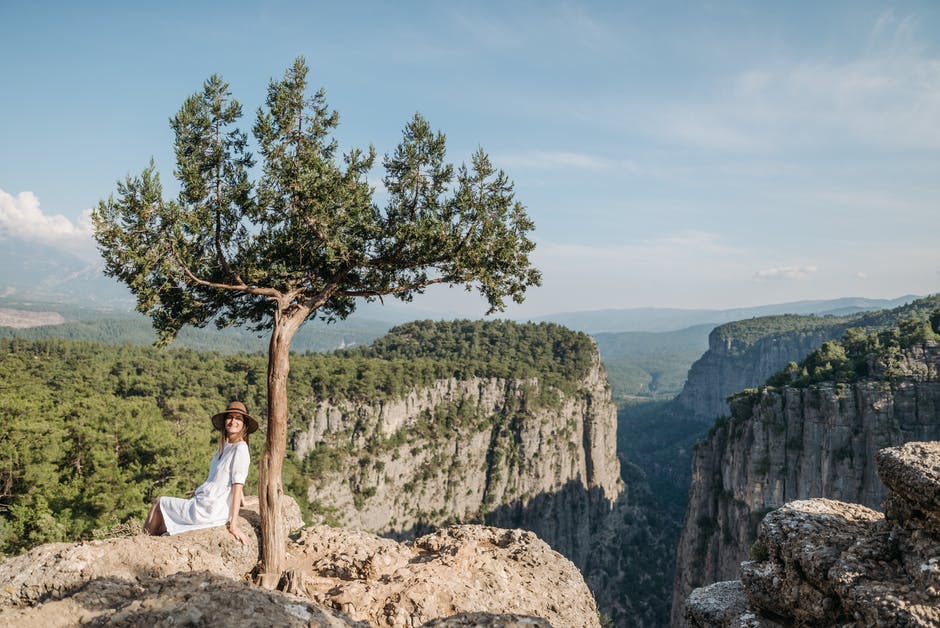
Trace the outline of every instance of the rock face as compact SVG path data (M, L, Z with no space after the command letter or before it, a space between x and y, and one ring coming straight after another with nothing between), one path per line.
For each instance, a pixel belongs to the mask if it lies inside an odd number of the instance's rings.
M877 460L879 473L888 490L885 515L860 505L821 499L792 502L764 517L754 551L756 560L744 562L740 568L741 582L720 583L692 592L684 616L687 625L703 627L804 625L823 626L935 626L940 624L940 449L939 442L913 443L880 451Z
M840 338L847 327L846 323L834 324L819 318L820 323L803 330L771 334L752 339L735 335L735 328L741 324L729 324L715 328L709 335L709 350L691 367L685 386L676 400L698 420L711 424L718 416L728 416L729 410L726 400L733 393L761 384L792 361L798 362L826 341ZM810 320L817 317L804 317Z
M677 552L677 567L673 601L673 624L678 623L682 602L694 587L736 577L739 563L746 558L756 538L756 525L765 514L789 501L820 497L857 502L869 507L880 507L887 490L879 479L873 462L878 449L910 441L940 439L940 347L935 343L924 343L907 350L889 369L883 364L871 363L868 378L848 385L825 383L804 388L767 389L739 397L733 402L731 419L717 423L707 440L696 447L687 515Z
M56 312L36 312L4 308L0 308L0 327L9 327L19 329L48 325L55 325L64 323L65 319L62 315Z
M0 625L114 625L377 626L414 627L428 621L450 619L433 625L448 626L482 625L499 626L547 625L596 628L599 624L596 605L577 568L530 532L475 526L449 527L406 544L355 531L320 526L302 531L297 541L288 543L288 566L278 591L259 590L245 580L257 559L257 528L248 545L241 546L221 527L169 537L137 536L84 543L44 545L0 565Z
M427 388L412 391L403 398L375 404L304 402L302 406L315 408L302 418L305 427L292 435L293 448L314 477L308 496L324 515L334 517L342 525L400 538L411 538L431 528L455 522L483 522L495 526L529 529L583 569L590 561L593 535L602 525L623 488L616 451L616 411L596 348L588 374L569 392L545 387L540 381L478 378L441 380Z

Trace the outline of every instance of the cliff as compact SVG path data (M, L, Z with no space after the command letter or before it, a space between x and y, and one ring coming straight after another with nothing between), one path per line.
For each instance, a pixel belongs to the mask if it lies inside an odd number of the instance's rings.
M747 319L721 325L710 332L708 350L690 369L686 383L676 400L696 420L711 423L716 417L728 415L727 397L739 391L762 384L767 378L787 366L788 362L799 362L826 341L840 339L849 327L871 330L885 329L897 325L899 320L925 316L940 306L940 296L934 295L892 309L841 316L824 316L788 314Z
M677 400L696 420L710 423L720 416L728 416L729 410L725 399L735 392L758 385L792 361L798 362L826 341L840 338L847 326L843 320L810 316L774 317L764 323L776 331L782 319L800 320L802 328L790 331L777 331L754 337L742 328L743 323L731 323L714 329L709 336L709 349L690 368L687 380ZM758 324L752 321L744 323Z
M0 625L229 626L366 626L391 627L479 625L483 626L544 625L598 628L597 606L576 567L529 532L474 526L453 526L404 544L361 532L320 526L301 530L288 544L288 565L277 591L258 589L245 580L258 559L258 513L242 508L243 530L253 530L247 545L240 545L221 527L166 537L135 535L74 544L62 543L43 545L0 564Z
M444 523L481 521L501 527L520 527L534 532L582 568L588 564L592 547L591 536L599 529L623 488L616 451L616 414L603 369L595 348L587 371L566 391L545 384L540 378L517 379L476 377L443 379L394 399L375 402L309 401L300 405L310 409L292 436L293 448L312 480L308 496L321 516L350 527L405 539Z
M677 624L682 602L694 587L734 577L757 537L757 524L765 514L789 501L820 497L856 502L878 508L887 493L873 463L878 449L914 440L940 440L940 346L933 340L914 344L906 348L872 353L857 367L866 374L844 382L824 381L810 384L763 388L733 398L730 419L718 421L707 438L694 451L688 511L677 551L677 569L673 600L673 622ZM835 359L822 365L836 373Z
M754 560L742 562L739 581L723 582L695 590L689 598L683 618L686 625L702 628L741 626L773 628L791 625L833 626L935 626L940 624L940 457L940 442L912 443L880 451L876 459L881 480L888 487L884 514L861 505L823 499L792 502L766 516L760 524L758 539L751 554Z

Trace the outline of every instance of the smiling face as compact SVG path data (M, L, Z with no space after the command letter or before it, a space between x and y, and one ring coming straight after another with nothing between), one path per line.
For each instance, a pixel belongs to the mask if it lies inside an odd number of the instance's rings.
M245 428L244 420L241 414L233 412L229 412L225 418L225 431L229 441L234 441L243 439Z

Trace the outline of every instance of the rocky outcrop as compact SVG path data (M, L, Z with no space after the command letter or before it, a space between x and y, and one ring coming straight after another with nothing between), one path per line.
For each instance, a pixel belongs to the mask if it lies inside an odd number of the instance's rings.
M769 377L786 367L789 362L799 362L826 341L840 339L850 327L873 331L896 326L900 320L925 316L940 307L940 296L933 295L893 309L842 316L787 315L752 318L725 324L715 328L709 336L709 350L691 367L685 386L676 400L693 418L710 424L716 417L729 415L726 398L742 390L763 384Z
M362 532L320 526L303 530L287 547L288 565L277 591L263 591L245 581L257 558L257 528L246 546L241 546L221 527L169 537L136 536L75 544L45 545L0 564L0 625L114 625L379 626L410 627L444 618L440 626L488 625L492 626L547 625L596 628L599 624L596 605L577 568L530 532L477 526L454 526L403 544ZM246 528L251 529L251 517L243 517Z
M606 375L595 348L589 372L567 392L547 386L537 379L518 380L491 378L445 379L396 399L370 404L305 400L299 405L309 409L292 437L293 448L314 478L308 496L319 512L346 526L400 538L409 538L440 525L457 522L484 522L495 526L530 529L583 569L590 561L593 534L601 527L623 487L616 452L616 409L611 400Z
M206 529L175 536L153 537L141 534L79 543L56 543L41 545L24 554L8 559L0 565L0 606L33 605L43 600L61 598L92 580L107 579L131 582L141 578L162 578L178 573L198 572L233 580L245 579L259 560L260 517L256 505L240 510L240 526L243 531L253 530L255 534L247 533L248 542L244 545L237 543L224 527ZM288 496L282 500L283 519L288 533L301 528L303 524L297 504Z
M284 584L286 590L312 599L325 606L342 610L354 618L364 619L374 626L411 626L437 618L477 611L539 616L553 626L598 626L597 609L581 575L572 563L550 548L530 532L479 526L456 526L442 529L407 544L401 544L364 533L319 526L305 531L293 547L292 560L297 566L285 575Z
M805 625L824 626L934 626L940 622L940 442L912 443L880 451L877 458L878 472L889 490L884 515L861 505L821 499L793 502L767 515L761 523L753 561L743 562L740 568L741 581L721 583L694 591L686 606L685 619L688 625L700 627Z
M673 600L673 623L678 623L682 602L694 587L734 578L757 537L757 524L766 513L789 501L820 497L856 502L871 508L879 508L887 493L873 462L878 449L914 440L940 440L940 348L934 341L913 346L889 364L873 359L866 378L850 384L824 383L803 388L764 389L734 399L731 418L717 423L707 439L695 449L687 515L677 551L677 566Z

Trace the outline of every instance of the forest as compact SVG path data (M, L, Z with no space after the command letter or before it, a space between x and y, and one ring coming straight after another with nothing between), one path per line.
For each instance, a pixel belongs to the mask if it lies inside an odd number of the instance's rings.
M216 442L208 418L234 398L242 399L264 427L267 364L265 356L110 344L62 339L0 338L0 412L7 434L0 442L0 554L15 554L41 543L91 538L141 520L154 496L165 494L185 496L203 481ZM500 321L422 322L398 326L370 346L327 354L298 354L293 356L289 388L293 414L303 413L303 405L323 400L373 400L400 396L413 388L451 377L539 378L560 389L567 389L592 366L593 342L587 336L553 324L519 324ZM289 454L284 465L284 488L309 513L302 462ZM249 442L254 461L260 456L264 437L259 433ZM257 489L257 465L253 464L245 490L250 495Z
M900 321L897 327L871 332L861 328L849 328L839 342L826 342L799 363L792 362L783 370L768 379L767 386L786 386L803 388L822 382L845 384L854 382L869 375L872 361L876 360L882 363L887 374L891 374L897 362L902 356L902 351L922 342L940 340L940 310L935 310L928 319L911 318Z

